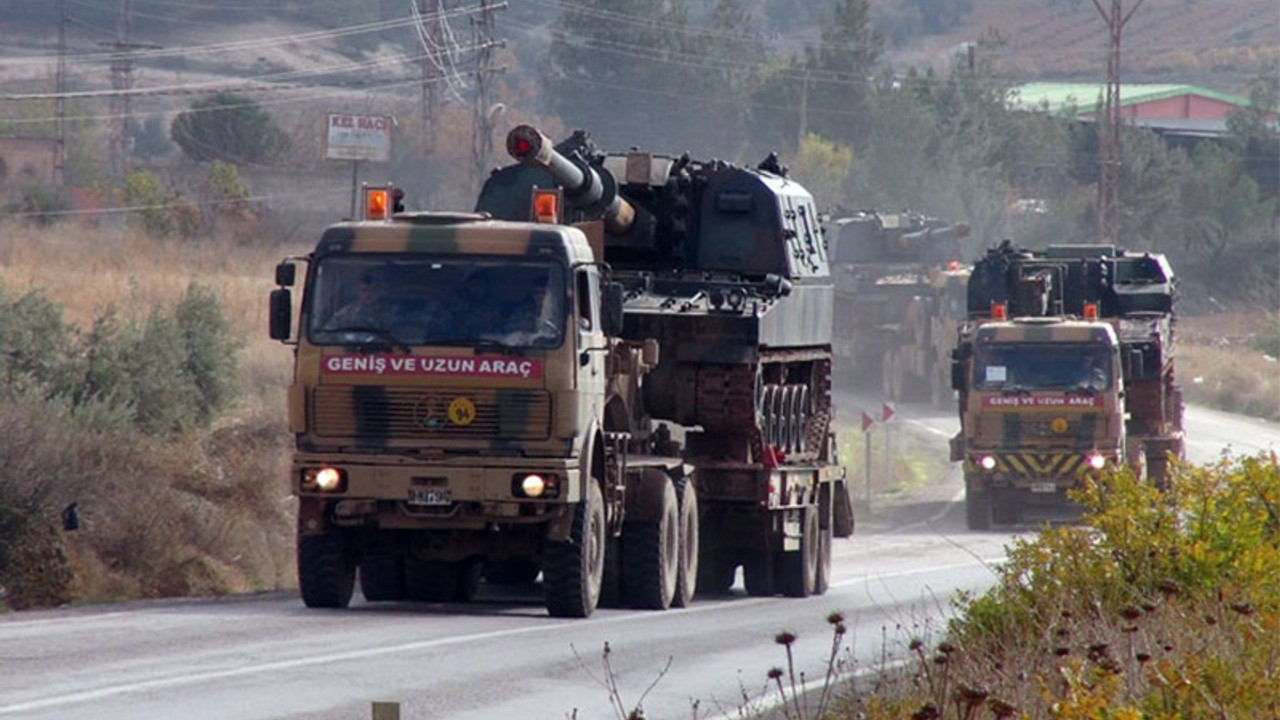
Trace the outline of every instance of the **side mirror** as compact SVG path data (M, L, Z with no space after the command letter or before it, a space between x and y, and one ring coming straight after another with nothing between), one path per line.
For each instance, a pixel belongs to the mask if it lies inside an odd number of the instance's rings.
M290 287L295 283L296 275L296 264L286 261L278 264L275 269L275 281L278 286L285 287Z
M292 334L292 302L291 291L286 288L278 288L271 291L269 299L269 334L272 339L284 342L289 340Z
M603 288L601 300L601 308L602 328L605 334L612 337L617 337L622 334L623 326L623 309L624 291L621 283L606 283Z

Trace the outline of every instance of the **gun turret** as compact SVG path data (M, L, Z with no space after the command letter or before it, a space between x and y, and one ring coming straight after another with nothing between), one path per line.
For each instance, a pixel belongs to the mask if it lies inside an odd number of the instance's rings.
M609 173L592 168L577 152L566 156L555 150L551 141L537 129L529 125L519 125L509 132L506 145L509 155L523 165L540 168L548 172L556 184L563 187L566 201L603 221L607 232L613 235L624 235L635 220L635 209L619 195L617 182Z

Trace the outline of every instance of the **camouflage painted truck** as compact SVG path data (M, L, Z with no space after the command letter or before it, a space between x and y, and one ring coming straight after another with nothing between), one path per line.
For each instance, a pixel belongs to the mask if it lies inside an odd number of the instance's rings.
M824 226L830 241L836 305L833 346L840 374L856 386L878 390L886 400L927 401L939 408L950 404L950 351L955 347L956 331L965 318L968 271L959 261L964 256L960 241L970 233L966 223L950 223L916 213L863 211L829 219Z
M975 262L969 288L969 321L963 326L954 356L953 385L958 392L961 430L952 441L952 460L964 462L969 527L976 529L1018 520L1026 506L1071 508L1064 494L1088 474L1125 464L1162 487L1167 481L1167 459L1183 455L1182 400L1173 376L1173 331L1174 275L1163 255L1119 251L1107 245L1060 245L1039 251L1019 250L1006 241Z
M295 379L290 391L290 422L297 444L291 471L298 502L298 573L303 599L308 606L339 607L349 603L357 577L366 600L468 600L482 583L530 583L541 574L546 609L554 616L587 617L600 603L657 609L690 602L695 592L726 590L738 563L749 564L749 591L805 595L826 588L831 534L853 530L846 494L833 491L839 468L814 460L827 454L826 419L804 414L776 368L741 395L725 392L730 367L759 349L749 338L785 297L786 275L723 285L719 313L711 308L708 292L655 304L651 310L701 318L703 335L718 322L746 321L732 336L752 346L729 348L719 366L693 378L699 410L720 407L721 427L689 428L665 417L688 401L680 356L690 351L659 325L637 326L633 308L644 303L628 276L606 263L610 230L648 217L618 196L600 221L565 223L564 191L534 192L534 185L552 186L547 172L515 165L490 177L473 214L387 212L387 190L371 192L374 214L328 228L310 255L281 263L271 301L272 336L295 344ZM341 307L358 301L369 279L385 284L386 317L333 326ZM747 201L777 203L774 178L748 172ZM772 231L780 266L787 219L777 210L760 221ZM304 266L297 331L291 325L298 265ZM720 534L749 525L759 534L725 543ZM801 426L823 450L805 454ZM814 396L826 389L813 377Z

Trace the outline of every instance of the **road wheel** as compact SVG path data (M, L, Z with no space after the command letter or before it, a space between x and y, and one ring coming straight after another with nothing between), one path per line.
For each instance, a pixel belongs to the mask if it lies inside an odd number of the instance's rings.
M356 571L356 564L341 533L332 531L317 535L303 535L298 538L297 555L297 569L301 595L305 605L314 608L344 608L348 606L354 590Z
M808 507L803 510L802 535L799 551L779 552L777 582L779 591L786 596L800 598L812 595L815 589L817 570L820 558L819 537L819 519L815 507Z
M603 579L605 544L605 521L603 500L598 482L593 479L588 482L585 496L575 509L569 538L563 541L548 541L543 572L544 600L549 613L555 617L588 617L598 605Z
M966 518L968 529L975 531L987 531L991 529L993 514L993 507L991 495L989 490L966 489Z
M362 594L366 600L371 602L404 600L406 596L403 556L397 554L389 555L366 555L359 564L359 581Z
M657 518L653 520L631 521L624 523L622 542L624 595L629 605L639 608L660 610L669 607L676 591L680 559L680 521L678 499L674 485L669 477L662 475L662 485L656 489L660 496L657 506Z
M699 566L699 551L698 502L696 489L690 478L682 476L676 485L676 489L679 508L678 566L677 570L676 589L671 604L676 607L686 607L691 603L697 589Z

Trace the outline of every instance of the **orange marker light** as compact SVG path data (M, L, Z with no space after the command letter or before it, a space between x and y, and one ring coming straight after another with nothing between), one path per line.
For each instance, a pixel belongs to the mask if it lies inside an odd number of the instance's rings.
M1084 318L1090 321L1094 321L1098 319L1098 308L1097 303L1089 302L1084 304L1083 309Z
M385 188L365 188L365 219L370 220L386 220L388 216L389 198L389 190Z
M991 315L993 320L999 321L1003 321L1007 319L1007 311L1006 304L1002 302L993 302L991 306Z
M558 224L560 220L559 210L561 193L559 189L535 189L533 190L532 205L533 220L539 223Z

